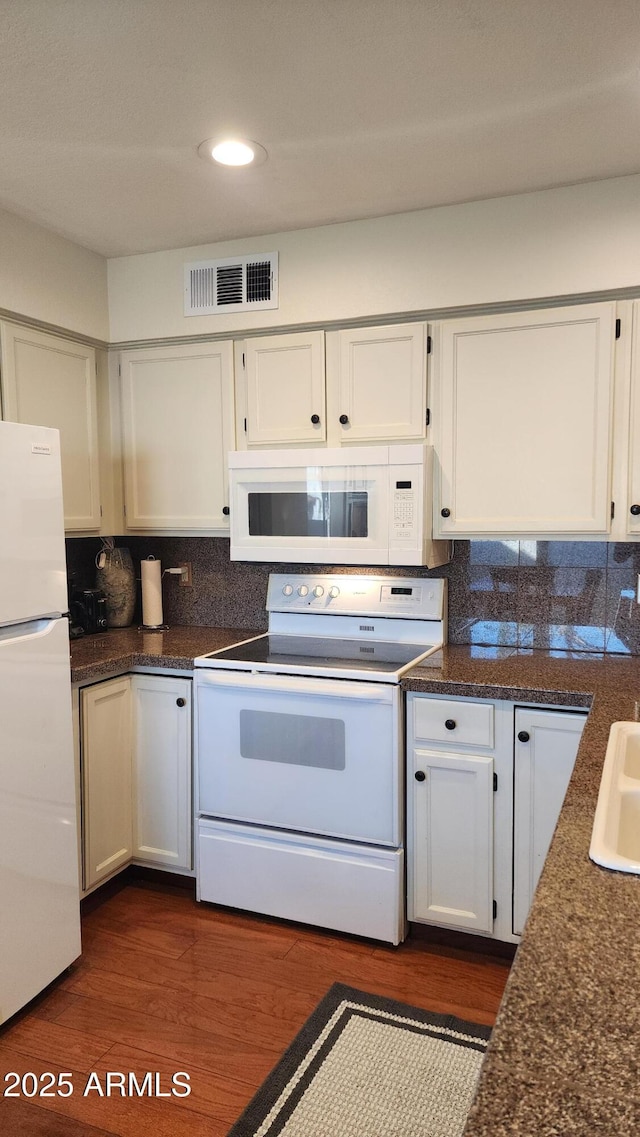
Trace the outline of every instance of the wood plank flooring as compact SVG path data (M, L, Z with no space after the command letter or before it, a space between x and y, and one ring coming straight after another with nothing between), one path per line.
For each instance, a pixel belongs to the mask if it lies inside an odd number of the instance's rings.
M508 961L411 940L397 948L199 905L184 891L136 883L113 895L83 918L83 958L28 1009L0 1030L0 1084L5 1091L7 1072L68 1074L75 1088L71 1096L0 1098L0 1133L12 1137L222 1137L331 984L338 981L417 1005L489 1025L493 1023L508 974ZM192 1089L189 1097L122 1096L117 1086L110 1098L85 1087L92 1071L104 1092L107 1072L135 1074L140 1084L148 1070L156 1075L161 1093L170 1094L172 1074L187 1071Z

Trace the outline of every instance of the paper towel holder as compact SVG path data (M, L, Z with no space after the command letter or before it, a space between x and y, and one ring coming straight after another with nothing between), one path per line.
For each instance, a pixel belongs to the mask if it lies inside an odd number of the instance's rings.
M187 566L181 566L177 567L167 568L163 570L162 575L163 576L166 574L178 575L184 578L189 576L189 570Z
M189 569L185 566L166 568L160 572L160 581L167 574L180 576L183 579L189 575ZM142 623L139 627L139 630L148 632L168 630L169 625L165 623L151 625ZM152 554L145 560L154 560L156 559Z
M139 625L138 630L145 632L161 632L169 629L168 623L146 624L144 622ZM143 560L150 561L156 561L156 556L150 555ZM165 571L160 573L160 590L161 588L161 583L164 572L172 570L163 570ZM161 590L160 592L160 601L161 609L162 611L161 596ZM144 599L143 601L143 612L144 610Z

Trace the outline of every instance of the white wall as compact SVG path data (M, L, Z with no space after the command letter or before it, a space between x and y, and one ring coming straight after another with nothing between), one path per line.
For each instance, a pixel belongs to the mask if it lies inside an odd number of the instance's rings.
M108 340L109 335L106 260L102 256L81 247L37 225L0 209L0 308L100 340Z
M481 304L640 286L640 174L570 187L262 237L114 259L108 262L112 342L225 332ZM280 253L280 309L250 314L183 317L183 263L187 261L274 250Z

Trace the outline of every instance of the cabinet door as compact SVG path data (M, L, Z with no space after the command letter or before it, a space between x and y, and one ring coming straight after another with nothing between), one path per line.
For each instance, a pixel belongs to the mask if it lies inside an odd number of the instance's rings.
M57 428L60 432L65 527L68 532L98 529L100 525L99 466L96 403L96 365L94 348L5 322L1 324L3 417L7 420Z
M134 739L133 779L134 791L134 859L176 868L190 869L192 864L191 757L191 681L187 679L145 675L132 675Z
M97 684L81 691L81 742L84 857L83 862L83 889L88 888L112 874L130 860L132 853L131 761L132 749L130 680L128 676Z
M412 920L487 933L493 933L493 758L489 756L463 755L416 749L408 772L410 825L408 854L410 870L408 916Z
M578 713L528 710L520 708L515 711L514 819L514 899L513 934L521 934L557 822L574 764L586 716Z
M331 351L328 355L328 400L331 440L338 444L367 441L421 439L426 435L426 363L427 327L423 322L370 328L345 330L332 334Z
M610 522L610 462L615 304L607 303L444 322L441 329L441 354L434 424L439 472L434 521L438 536L493 534L497 535L608 534Z
M227 452L233 445L233 351L231 341L126 352L120 356L126 524L127 529L180 530L204 530L228 528L228 518L221 512L227 504Z
M247 445L306 444L310 442L325 442L326 436L324 332L310 332L306 333L259 337L247 340L244 347L244 355L247 389Z
M626 533L630 536L640 537L640 301L633 304L633 323L631 365L631 397L628 448L628 460L627 499L624 505L626 517Z

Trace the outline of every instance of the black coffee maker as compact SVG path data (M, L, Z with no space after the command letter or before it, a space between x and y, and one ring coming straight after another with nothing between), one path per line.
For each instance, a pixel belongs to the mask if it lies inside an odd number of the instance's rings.
M93 634L107 630L106 596L101 590L93 588L74 589L71 595L69 608L71 627L80 626L86 634Z

